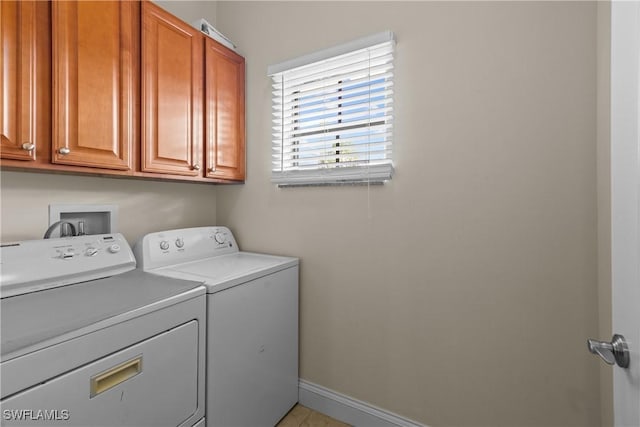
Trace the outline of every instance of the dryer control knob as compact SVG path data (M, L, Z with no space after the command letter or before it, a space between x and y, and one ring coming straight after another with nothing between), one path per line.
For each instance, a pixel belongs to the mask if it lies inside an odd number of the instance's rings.
M218 244L222 244L226 242L226 237L223 233L219 232L216 232L214 236L215 240Z
M73 249L71 248L70 248L66 250L61 254L61 258L66 260L73 259L75 256L76 255Z
M108 251L111 253L115 253L114 254L120 251L121 249L120 245L116 244L113 244L108 247Z
M184 247L184 240L181 238L177 238L175 242L176 247L180 248Z
M85 254L87 256L92 257L98 254L98 249L94 247L90 247L86 249Z
M160 242L160 248L163 250L168 250L169 248L169 242L164 240Z

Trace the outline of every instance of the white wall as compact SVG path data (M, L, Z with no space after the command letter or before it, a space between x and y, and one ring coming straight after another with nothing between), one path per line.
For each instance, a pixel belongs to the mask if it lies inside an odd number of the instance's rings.
M598 334L596 151L596 2L232 2L218 1L218 27L236 43L247 59L247 182L244 186L218 187L217 223L231 225L244 249L301 256L301 377L310 381L430 425L586 426L600 424L599 362L586 351L585 338ZM396 177L384 187L277 188L270 183L270 89L266 66L388 28L397 35L395 149Z

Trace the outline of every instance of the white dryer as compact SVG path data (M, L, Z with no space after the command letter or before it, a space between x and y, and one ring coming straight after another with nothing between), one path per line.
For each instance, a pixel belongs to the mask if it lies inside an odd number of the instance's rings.
M135 245L134 250L140 268L147 272L173 278L202 281L207 289L207 351L206 424L212 427L244 427L273 426L298 402L298 259L240 251L233 235L227 227L200 227L159 232L146 235Z
M163 278L135 270L135 258L126 240L119 233L56 239L25 241L4 245L0 248L1 272L0 281L1 351L0 366L1 380L0 413L5 426L57 425L72 426L204 426L204 353L206 313L205 288L199 283Z

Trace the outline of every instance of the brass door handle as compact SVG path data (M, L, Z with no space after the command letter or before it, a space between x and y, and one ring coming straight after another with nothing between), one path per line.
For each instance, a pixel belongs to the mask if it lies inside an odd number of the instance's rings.
M142 355L118 365L91 377L90 382L90 397L94 397L101 393L110 389L126 381L142 372Z

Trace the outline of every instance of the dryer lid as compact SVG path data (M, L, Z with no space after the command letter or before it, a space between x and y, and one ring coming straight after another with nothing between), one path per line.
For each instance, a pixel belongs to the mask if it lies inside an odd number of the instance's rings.
M194 297L205 294L205 289L200 282L178 280L160 277L136 270L113 277L62 287L5 298L0 301L0 316L1 360L4 361L46 346L116 324L181 302Z

